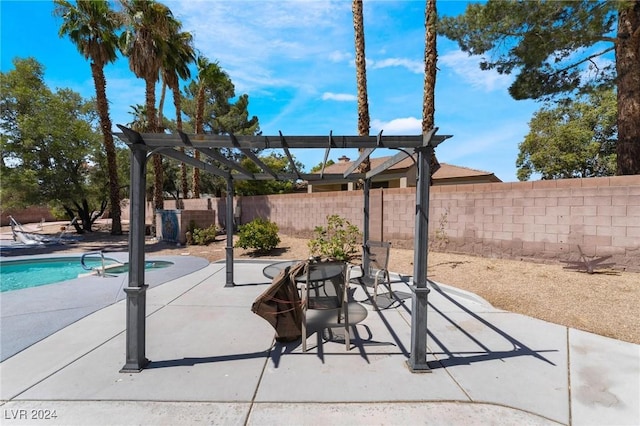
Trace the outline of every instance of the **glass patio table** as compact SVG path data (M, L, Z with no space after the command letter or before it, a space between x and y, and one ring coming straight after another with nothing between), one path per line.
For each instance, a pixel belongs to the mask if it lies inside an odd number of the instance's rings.
M311 264L310 279L312 282L316 282L330 280L338 276L342 273L343 269L339 263L322 263L320 262ZM302 261L303 260L294 260L290 261L284 261L272 263L263 269L263 275L268 278L271 279L275 278L283 269L293 266ZM302 274L296 277L296 282L302 283L306 283L306 276Z

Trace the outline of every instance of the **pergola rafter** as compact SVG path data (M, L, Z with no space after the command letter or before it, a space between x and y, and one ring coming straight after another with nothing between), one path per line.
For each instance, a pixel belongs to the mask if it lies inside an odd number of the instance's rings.
M376 147L371 147L363 149L362 153L361 153L356 161L345 171L343 177L347 178L369 157L371 153L373 153L376 148L380 146L380 139L382 134L382 130L377 136L376 141Z
M256 180L255 174L251 172L242 167L238 164L230 160L218 152L212 149L208 148L200 148L199 151L209 157L217 161L226 166L230 169L230 173L234 170L240 173L250 180Z
M332 132L329 133L328 145L325 150L325 153L320 173L320 178L322 179L328 158L331 148L335 146L334 143L333 139Z
M172 148L164 148L156 151L156 153L161 154L168 157L185 163L221 177L228 179L232 176L230 173L208 163L204 162Z
M383 136L381 131L377 136L335 136L331 133L327 136L284 136L280 131L278 136L202 135L151 133L142 134L118 124L122 132L115 134L131 148L131 193L129 248L129 271L128 286L125 290L127 301L126 363L121 372L140 372L149 362L145 354L146 304L146 292L147 286L144 282L144 236L146 165L148 158L155 153L177 160L224 178L227 184L226 221L227 225L226 268L226 286L233 287L233 201L235 180L294 180L321 181L325 183L364 180L363 241L369 240L369 194L371 179L411 155L407 150L413 149L413 154L417 154L418 180L417 178L414 248L414 268L412 294L411 352L408 365L412 372L429 371L426 356L427 322L427 255L430 167L435 147L451 136L438 136L435 129L422 135L412 136ZM324 174L324 165L332 148L351 148L364 149L357 161L343 174ZM289 149L301 149L319 148L325 150L322 171L318 174L304 174L299 171ZM283 149L294 173L277 173L269 169L253 151L264 149ZM358 166L378 148L396 149L400 152L373 170L366 173L354 173ZM222 155L219 149L238 149L259 167L264 173L253 173ZM219 164L213 164L200 160L180 151L179 147L197 151ZM365 250L363 261L365 268L369 261Z
M373 169L372 169L365 174L367 180L381 173L410 156L408 152L402 150L395 155Z
M282 180L282 177L280 177L259 159L259 157L252 152L249 148L242 147L236 137L232 134L229 135L234 147L238 149L256 164L257 166L277 180Z
M283 132L279 132L283 149L288 159L288 160L298 179L302 179L302 177L299 171L298 170L294 160L289 150L288 145L285 138L282 133Z

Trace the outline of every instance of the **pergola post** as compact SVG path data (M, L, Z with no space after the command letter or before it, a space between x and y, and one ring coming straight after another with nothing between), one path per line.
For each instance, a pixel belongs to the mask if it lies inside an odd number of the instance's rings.
M234 235L233 225L234 221L233 210L234 188L233 179L230 177L226 179L227 187L226 219L226 246L225 250L226 254L226 280L225 287L234 287L233 247L233 233Z
M366 246L367 242L370 238L370 193L371 179L365 179L363 187L364 195L364 203L363 212L364 219L363 228L363 256L362 263L363 271L368 271L370 262L369 253Z
M130 145L131 152L130 191L130 199L129 262L128 287L124 288L126 295L126 363L120 371L124 373L139 372L150 362L145 355L146 311L146 291L148 287L145 283L145 200L147 148L143 143L135 143Z
M411 353L407 364L412 372L430 372L426 359L427 351L427 313L428 295L430 291L427 287L428 224L429 208L430 163L434 152L433 146L428 145L417 149L418 155L417 163L418 169L418 178L416 192L416 200L414 246L414 264L412 304L411 343Z

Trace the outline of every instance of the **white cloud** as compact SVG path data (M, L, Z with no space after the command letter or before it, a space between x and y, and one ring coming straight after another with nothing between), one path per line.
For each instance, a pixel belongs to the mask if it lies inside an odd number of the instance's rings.
M478 67L482 57L475 55L471 56L460 50L455 50L438 57L438 64L442 69L446 68L476 89L482 90L486 92L491 92L506 89L511 83L513 79L511 75L502 75L493 70L489 70L483 71Z
M422 120L414 117L408 117L406 118L397 118L390 121L384 121L377 119L372 120L371 127L372 132L378 133L381 129L385 134L404 135L413 135L422 133Z
M377 60L367 60L367 64L373 69L381 69L391 67L403 67L413 73L420 74L424 73L424 63L420 61L417 61L404 58L387 58L389 59Z
M334 51L329 54L329 60L336 63L343 62L349 62L353 61L353 54L349 52L343 51Z
M344 36L353 31L344 23L351 21L350 3L342 1L219 1L169 0L165 2L182 21L184 30L193 33L195 44L201 52L211 60L217 60L230 75L239 92L255 93L269 90L274 87L297 87L302 83L314 85L307 80L312 76L299 72L301 63L311 68L315 62L344 60L353 36ZM298 66L287 66L291 61L295 61Z
M356 101L357 99L356 95L340 93L325 92L322 96L322 100L331 100L336 101L349 102Z

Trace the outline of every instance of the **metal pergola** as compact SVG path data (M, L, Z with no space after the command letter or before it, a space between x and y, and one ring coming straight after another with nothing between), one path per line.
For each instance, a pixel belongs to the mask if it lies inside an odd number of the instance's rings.
M417 154L418 175L416 189L415 229L414 240L414 269L412 286L411 351L408 366L412 372L430 371L426 360L427 340L427 304L428 300L427 273L430 167L435 148L451 135L440 136L436 135L437 128L423 135L409 136L383 136L381 131L377 136L297 136L286 136L281 133L275 136L196 135L190 134L140 133L118 124L122 132L114 134L125 142L131 150L130 195L129 270L128 287L124 288L126 295L126 362L121 372L141 372L149 362L145 353L146 329L146 291L148 287L145 283L145 210L146 164L151 155L158 154L177 160L224 178L227 184L226 223L226 286L233 287L233 211L234 181L249 180L292 180L321 181L325 183L351 181L363 181L364 203L363 243L369 239L369 192L372 178L408 157ZM363 150L358 159L342 174L326 174L323 167L319 174L303 174L296 167L289 149L310 149L325 149L323 166L331 149L357 148ZM262 149L283 149L294 171L286 174L271 171L253 151ZM377 167L365 173L357 173L358 166L378 148L397 149L398 153ZM250 159L261 169L262 173L252 173L221 154L219 149L238 149ZM210 158L216 165L197 159L180 151L179 147L199 151L202 158ZM366 268L369 260L364 250L363 263Z

